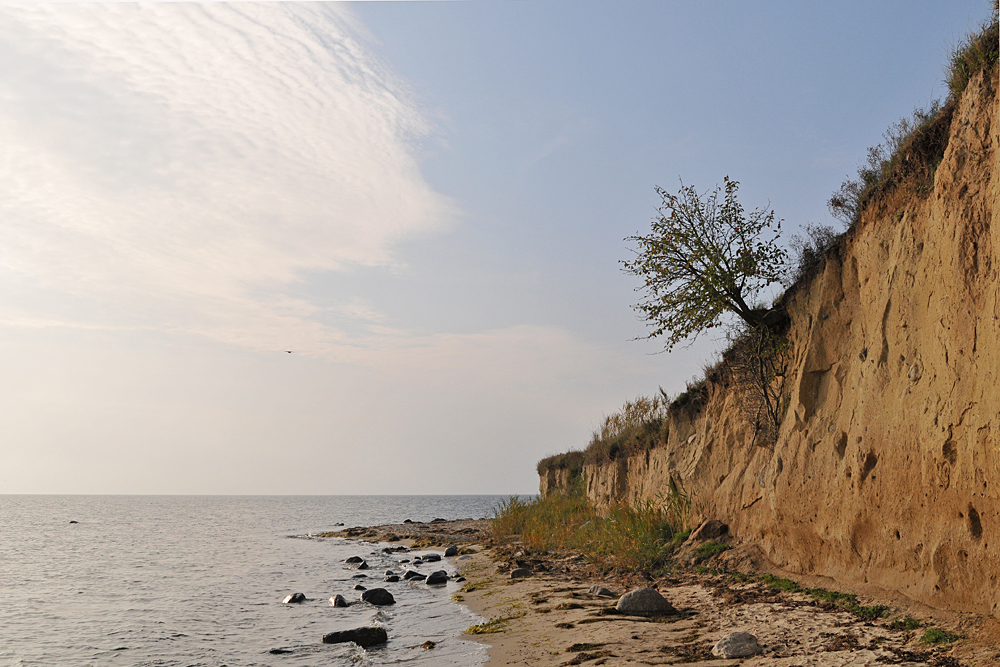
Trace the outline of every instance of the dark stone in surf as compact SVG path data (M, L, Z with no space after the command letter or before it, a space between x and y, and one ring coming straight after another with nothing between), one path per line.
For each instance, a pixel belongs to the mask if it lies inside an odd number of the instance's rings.
M375 588L364 592L361 597L362 600L376 606L383 606L395 604L394 596L383 588Z
M431 573L426 580L426 584L431 585L442 585L447 583L448 579L447 572L443 570L439 570Z
M406 580L421 580L426 579L426 575L416 572L412 570L408 570L402 577Z
M388 637L385 629L380 627L363 627L349 630L333 632L323 636L323 643L330 644L352 642L357 644L363 648L387 642Z
M338 594L330 599L331 605L339 608L348 607L350 603L347 600L344 596Z
M431 553L423 556L422 558L424 562L437 562L441 560L441 555L436 553Z
M281 602L284 604L292 604L301 603L307 600L303 593L294 593L288 596Z
M400 577L398 575L392 574L394 575L389 575L384 578L384 581L390 583L394 583L399 581Z
M353 556L348 558L344 561L348 564L355 564L364 562L364 559L359 556Z
M358 584L353 587L354 590L361 591L366 591L367 589L368 588L360 584Z

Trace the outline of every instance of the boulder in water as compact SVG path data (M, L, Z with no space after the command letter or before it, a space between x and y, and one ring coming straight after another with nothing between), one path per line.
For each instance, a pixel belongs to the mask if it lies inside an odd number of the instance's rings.
M384 582L390 583L394 583L399 581L400 579L399 575L398 575L392 574L394 575L389 575L384 578Z
M436 553L431 553L425 554L422 558L424 562L437 562L441 560L441 555Z
M447 571L440 570L431 573L426 579L426 584L431 585L442 585L447 583L448 579Z
M360 584L356 584L353 588L354 590L363 591L367 590L367 587L364 586Z
M421 580L426 579L426 575L420 573L412 570L408 570L402 577L406 580L414 580L412 579Z
M344 596L338 594L330 598L330 602L333 607L348 607L350 603L347 600Z
M394 596L383 588L375 588L364 592L361 597L362 600L376 606L383 606L395 604Z
M350 564L356 564L364 562L364 559L359 556L354 556L349 557L345 561L345 563Z
M322 641L326 644L331 644L351 642L355 643L363 648L387 642L388 638L386 630L380 627L362 627L353 629L329 633L323 637Z
M294 593L288 596L281 602L284 604L290 604L301 603L307 600L303 593Z

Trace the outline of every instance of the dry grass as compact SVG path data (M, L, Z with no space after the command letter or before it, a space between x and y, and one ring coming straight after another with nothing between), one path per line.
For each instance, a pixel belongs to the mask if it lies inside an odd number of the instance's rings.
M995 2L992 16L975 31L959 43L953 52L946 69L949 90L952 97L957 98L964 91L973 75L982 70L990 71L997 66L1000 49L1000 29L998 29L998 6Z
M509 498L498 506L491 521L491 530L495 541L502 544L518 542L537 552L572 550L580 552L591 561L619 570L658 571L666 566L672 553L687 535L686 524L691 503L677 487L663 502L642 502L631 505L616 505L601 513L588 503L581 490L553 493L531 500L522 500L516 496Z

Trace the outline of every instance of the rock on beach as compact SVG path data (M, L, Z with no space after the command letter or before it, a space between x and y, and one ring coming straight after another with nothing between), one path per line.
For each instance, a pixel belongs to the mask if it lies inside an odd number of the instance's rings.
M527 568L516 568L510 572L509 579L514 579L530 577L533 574L531 570Z
M750 657L759 654L762 650L757 641L756 637L752 634L744 632L734 632L719 640L712 648L712 654L719 657L727 659L734 659Z
M295 604L304 602L307 599L303 593L298 592L287 596L282 602L284 604Z
M620 598L615 608L620 614L644 616L675 613L676 609L655 589L647 587L643 587L627 593Z

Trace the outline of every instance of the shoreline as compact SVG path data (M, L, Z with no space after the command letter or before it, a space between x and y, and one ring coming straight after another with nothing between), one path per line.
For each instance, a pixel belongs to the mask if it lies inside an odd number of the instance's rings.
M487 645L488 665L562 666L567 665L682 664L768 666L818 665L854 666L893 664L948 667L1000 665L1000 624L997 619L934 609L883 591L850 590L863 605L885 605L890 611L885 618L867 618L816 596L815 591L836 585L828 579L784 573L763 561L754 545L739 545L700 567L683 567L670 575L653 578L634 573L619 575L603 574L576 553L533 555L515 547L490 545L487 520L472 519L353 528L338 532L338 537L399 544L421 549L458 545L461 554L452 564L467 580L453 599L485 619L477 633L463 636ZM619 595L641 586L654 587L677 608L678 614L650 618L617 614L614 609ZM710 650L717 640L735 631L751 632L764 650L760 655L740 660L715 657ZM938 645L923 644L922 635L930 627L961 635L963 639ZM591 586L605 586L617 594L612 598L589 594ZM530 577L510 579L510 571L523 566L532 571ZM783 590L795 586L787 577L814 592Z

